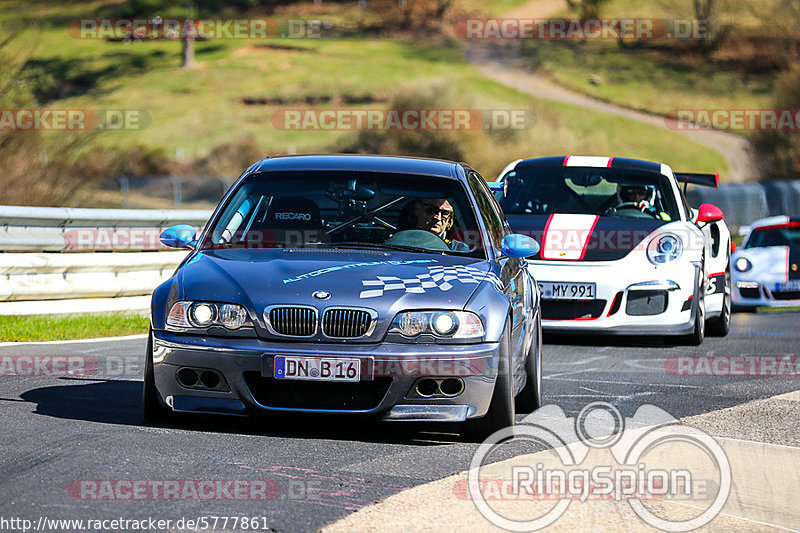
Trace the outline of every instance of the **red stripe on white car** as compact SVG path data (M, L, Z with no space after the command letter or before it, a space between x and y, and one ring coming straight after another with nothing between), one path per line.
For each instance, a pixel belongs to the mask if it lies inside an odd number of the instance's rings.
M563 165L567 167L589 167L606 168L610 167L613 159L608 157L584 156L567 156L564 161Z
M541 257L548 260L582 260L585 255L591 235L599 219L597 215L573 214L552 214L547 221L542 238Z
M788 246L786 248L785 246L786 256L785 268L786 272L786 281L789 282L790 262L791 248Z

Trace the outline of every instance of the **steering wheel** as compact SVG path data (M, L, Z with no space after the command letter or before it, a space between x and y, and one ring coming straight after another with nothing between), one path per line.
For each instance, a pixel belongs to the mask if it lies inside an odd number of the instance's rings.
M648 211L643 211L639 204L635 202L626 202L616 206L612 206L605 211L604 215L613 216L629 216L640 218L657 218L657 215ZM620 211L626 211L626 214L621 214Z
M398 232L386 240L385 244L390 244L409 246L435 251L450 251L450 247L437 235L426 230L411 229L413 230L403 230Z

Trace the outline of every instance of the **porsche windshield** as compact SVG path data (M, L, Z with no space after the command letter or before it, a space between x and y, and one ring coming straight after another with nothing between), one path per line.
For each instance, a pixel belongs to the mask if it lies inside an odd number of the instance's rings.
M505 177L507 187L505 195L497 193L498 199L505 214L550 214L555 213L586 214L658 219L666 221L679 219L678 206L669 180L661 174L608 168L560 167L525 167L508 172Z
M800 221L795 223L777 226L758 228L753 231L744 248L750 248L780 246L800 247Z
M399 174L341 171L287 171L256 174L245 179L229 199L200 248L258 248L345 247L460 254L485 258L484 247L469 198L461 184L453 179Z

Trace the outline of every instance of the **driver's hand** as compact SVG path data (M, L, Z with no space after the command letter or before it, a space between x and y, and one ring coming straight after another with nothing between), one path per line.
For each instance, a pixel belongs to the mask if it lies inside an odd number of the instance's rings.
M642 212L646 212L654 215L656 213L656 209L649 202L645 200L643 200L637 204L637 206Z

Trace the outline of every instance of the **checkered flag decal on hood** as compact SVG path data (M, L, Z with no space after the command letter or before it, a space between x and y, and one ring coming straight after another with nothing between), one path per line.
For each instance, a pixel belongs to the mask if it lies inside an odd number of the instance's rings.
M370 289L363 290L360 294L360 298L371 298L383 296L386 291L401 290L407 293L425 293L429 290L436 289L443 291L449 291L453 286L451 282L458 282L468 284L477 284L486 279L494 283L498 288L502 288L502 284L496 275L471 266L457 265L453 266L435 266L427 267L430 272L417 275L413 278L401 278L394 276L379 276L374 280L362 280L362 284Z

